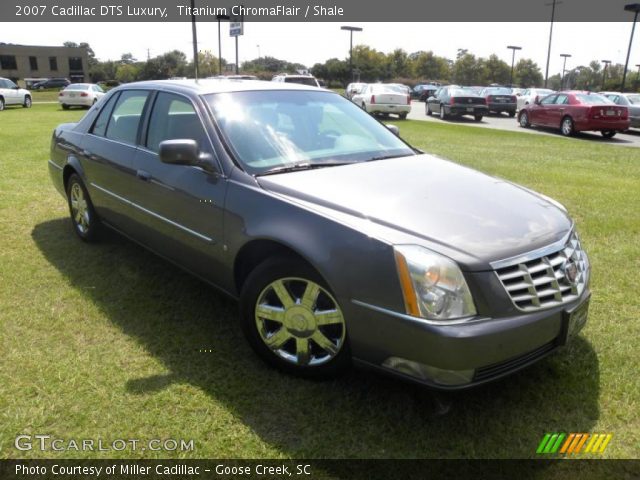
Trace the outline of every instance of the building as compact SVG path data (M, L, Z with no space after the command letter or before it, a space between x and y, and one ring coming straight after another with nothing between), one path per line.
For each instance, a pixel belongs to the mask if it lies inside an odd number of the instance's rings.
M9 78L17 82L22 80L27 86L34 81L50 78L67 78L73 82L90 82L88 59L88 54L86 48L76 47L52 46L31 46L0 43L0 77Z

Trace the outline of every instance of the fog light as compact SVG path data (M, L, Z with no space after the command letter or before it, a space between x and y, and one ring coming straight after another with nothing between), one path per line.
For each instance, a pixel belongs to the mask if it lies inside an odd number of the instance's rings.
M450 386L463 385L471 382L475 371L474 369L466 370L446 370L398 357L389 357L383 364L383 366L415 378L429 381L436 384Z

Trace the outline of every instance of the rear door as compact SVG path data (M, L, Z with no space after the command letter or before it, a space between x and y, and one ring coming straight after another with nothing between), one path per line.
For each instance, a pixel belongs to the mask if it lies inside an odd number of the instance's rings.
M201 152L215 156L207 131L203 124L204 112L186 96L165 92L158 92L149 117L147 132L135 157L136 187L132 193L132 200L138 207L142 229L140 236L141 241L156 251L203 277L215 283L220 283L223 237L223 212L227 183L226 178L194 166L163 164L158 155L160 143L165 140L178 139L191 139L196 141Z
M137 149L140 126L150 95L149 90L124 90L110 98L101 110L84 141L81 152L82 162L92 199L99 215L111 224L131 235L135 227L130 200L137 185L133 163Z

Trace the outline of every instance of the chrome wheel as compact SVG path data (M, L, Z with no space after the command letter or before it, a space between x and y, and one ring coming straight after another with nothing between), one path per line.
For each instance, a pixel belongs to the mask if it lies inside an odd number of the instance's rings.
M25 108L31 108L32 104L32 101L30 96L25 96L24 100L23 105Z
M84 235L88 232L90 225L90 216L88 204L81 186L77 183L73 183L70 189L69 198L70 200L71 214L74 224L80 233Z
M328 291L313 281L295 277L288 277L275 280L267 285L258 296L255 306L255 322L260 339L275 355L289 363L301 367L324 365L337 356L344 344L346 329L343 315L336 301Z
M520 116L520 122L519 122L521 127L526 128L530 125L529 124L528 116L527 112L523 112Z
M561 130L562 134L566 136L569 136L573 134L573 128L574 130L572 118L567 117L562 121Z

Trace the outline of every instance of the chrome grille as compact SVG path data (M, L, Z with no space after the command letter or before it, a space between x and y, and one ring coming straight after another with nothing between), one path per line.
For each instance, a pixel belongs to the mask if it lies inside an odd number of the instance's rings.
M577 234L572 231L563 247L556 251L536 258L520 262L516 261L511 265L496 269L496 273L515 306L520 310L528 312L560 305L569 302L578 298L588 282L589 268L588 258L582 248ZM575 265L575 279L570 282L571 274L572 264Z

